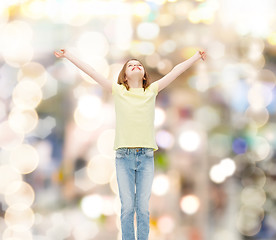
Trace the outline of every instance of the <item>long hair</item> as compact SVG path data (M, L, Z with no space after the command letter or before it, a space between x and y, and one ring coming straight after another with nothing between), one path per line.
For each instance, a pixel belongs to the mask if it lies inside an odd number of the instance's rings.
M144 92L146 88L150 85L149 76L145 69L144 65L138 60L136 59L129 59L124 65L122 69L119 74L117 83L121 85L122 83L126 88L128 91L130 87L129 87L127 79L126 81L126 76L125 72L127 65L129 61L134 60L138 61L143 66L144 70L144 75L142 81L142 85L144 89Z

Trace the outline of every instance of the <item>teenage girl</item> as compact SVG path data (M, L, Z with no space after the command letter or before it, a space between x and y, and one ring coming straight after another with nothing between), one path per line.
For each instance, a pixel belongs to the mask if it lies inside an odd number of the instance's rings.
M116 172L120 198L121 202L121 227L123 240L135 240L134 219L134 213L136 210L137 222L137 240L147 240L149 233L149 203L154 173L154 153L158 148L155 141L154 123L155 101L158 92L166 87L181 74L190 67L199 59L205 60L206 56L205 52L201 51L197 51L192 57L177 65L167 74L159 80L152 83L149 82L149 77L142 63L136 59L127 60L119 74L118 81L113 83L97 72L91 66L77 58L65 49L62 49L58 52L53 52L57 58L66 58L91 77L104 88L113 95L115 104L116 122L114 149L116 152Z

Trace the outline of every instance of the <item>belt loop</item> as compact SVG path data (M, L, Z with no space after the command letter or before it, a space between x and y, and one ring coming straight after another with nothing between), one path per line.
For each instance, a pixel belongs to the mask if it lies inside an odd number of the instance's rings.
M127 148L127 155L129 155L129 148Z

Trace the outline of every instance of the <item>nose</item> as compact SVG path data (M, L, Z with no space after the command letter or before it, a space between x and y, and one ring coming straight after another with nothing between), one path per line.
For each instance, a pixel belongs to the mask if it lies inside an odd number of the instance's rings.
M141 69L139 66L135 65L134 66L132 69L132 71L137 67L140 71Z

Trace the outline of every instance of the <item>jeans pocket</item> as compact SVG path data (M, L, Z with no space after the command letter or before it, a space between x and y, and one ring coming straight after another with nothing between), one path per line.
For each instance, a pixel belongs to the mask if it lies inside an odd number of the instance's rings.
M147 149L145 152L145 156L148 157L153 157L154 155L154 150L152 149Z
M123 158L125 155L125 151L123 149L119 149L117 150L116 151L116 158Z

